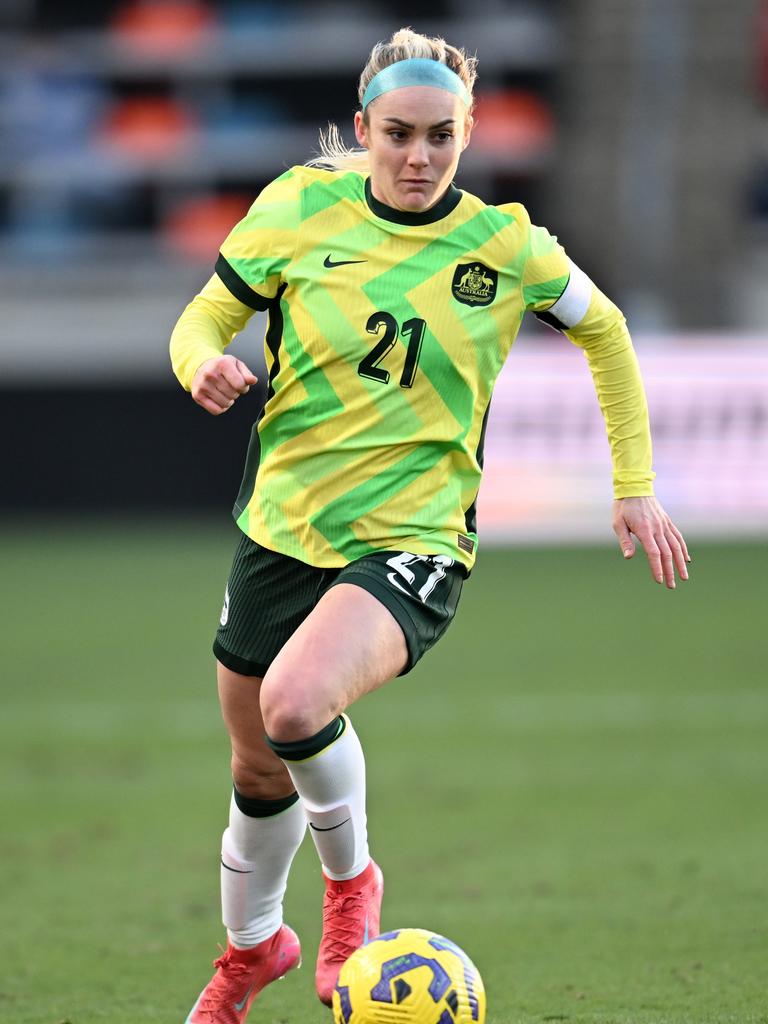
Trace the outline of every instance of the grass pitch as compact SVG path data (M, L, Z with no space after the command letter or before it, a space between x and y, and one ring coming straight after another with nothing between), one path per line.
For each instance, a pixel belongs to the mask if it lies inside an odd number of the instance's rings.
M767 1024L768 695L766 691L765 550L754 546L694 545L691 583L670 594L653 583L639 556L627 566L615 549L482 551L451 631L414 672L360 703L353 716L368 753L372 847L387 875L383 926L415 925L443 932L463 945L481 969L488 992L488 1024L564 1021L578 1024ZM222 933L218 904L218 845L229 798L228 750L216 704L210 644L236 534L228 525L175 527L116 524L46 531L5 527L0 542L2 633L0 732L0 1021L4 1024L181 1023L205 980ZM259 1024L300 1024L331 1019L313 995L312 968L319 931L320 875L309 839L295 861L285 914L304 942L306 967L264 993L249 1018Z

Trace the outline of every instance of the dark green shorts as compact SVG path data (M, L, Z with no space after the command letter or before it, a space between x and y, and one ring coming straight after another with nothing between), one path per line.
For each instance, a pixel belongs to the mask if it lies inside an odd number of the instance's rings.
M381 551L364 557L341 568L321 569L264 548L243 534L236 549L213 651L220 663L240 674L262 677L283 646L329 588L340 583L352 583L371 593L392 613L404 632L409 658L404 674L436 643L455 615L466 571L462 565L444 555L422 556L396 551Z

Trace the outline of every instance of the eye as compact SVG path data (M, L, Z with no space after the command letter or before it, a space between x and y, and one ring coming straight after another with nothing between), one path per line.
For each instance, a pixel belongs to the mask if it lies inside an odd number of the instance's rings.
M440 131L433 136L434 141L440 143L446 143L450 141L453 137L453 133L449 131Z
M396 141L403 141L406 137L406 133L399 129L393 129L388 132L389 137Z

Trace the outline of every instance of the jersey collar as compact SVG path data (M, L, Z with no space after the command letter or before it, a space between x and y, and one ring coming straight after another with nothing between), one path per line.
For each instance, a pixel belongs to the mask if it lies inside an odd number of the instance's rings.
M383 203L373 196L370 183L370 177L365 179L365 195L366 201L371 211L379 217L388 221L405 225L421 225L433 223L442 219L453 211L460 201L463 195L462 191L451 184L443 197L432 207L422 212L410 212L397 209Z

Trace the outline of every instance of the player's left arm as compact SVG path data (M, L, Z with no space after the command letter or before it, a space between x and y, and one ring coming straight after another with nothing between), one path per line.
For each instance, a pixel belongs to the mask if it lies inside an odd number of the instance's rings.
M626 560L634 556L635 548L632 533L636 536L645 550L654 579L659 583L665 582L668 588L675 589L675 568L681 579L688 580L687 564L691 559L683 536L655 497L651 495L615 499L613 503L613 527Z
M605 422L612 456L614 493L613 527L625 558L631 558L635 552L634 535L645 550L654 579L671 589L675 588L675 569L682 580L688 579L687 564L690 558L684 538L654 495L651 439L647 403L638 363L623 314L576 265L569 261L568 282L557 301L535 311L538 317L563 333L585 352Z

